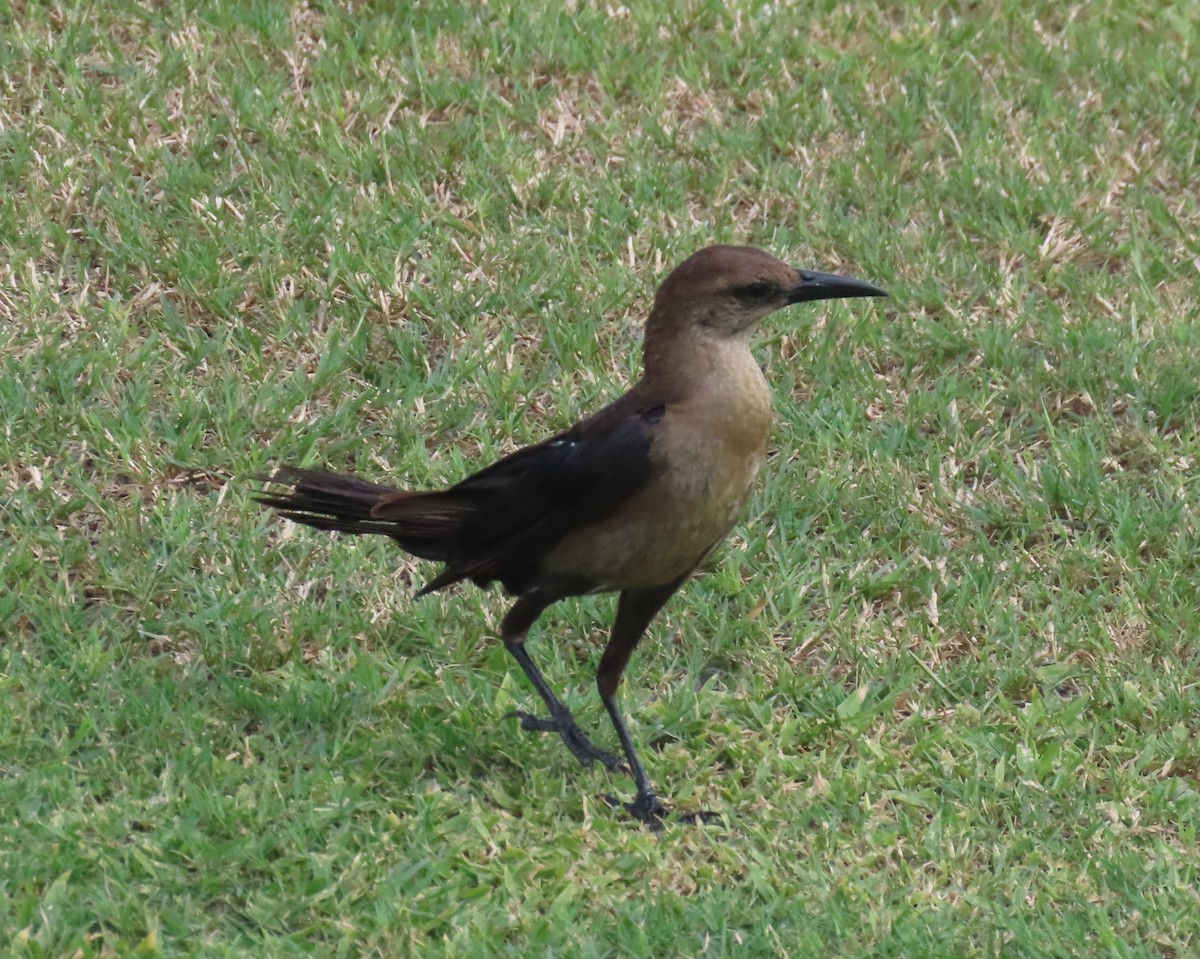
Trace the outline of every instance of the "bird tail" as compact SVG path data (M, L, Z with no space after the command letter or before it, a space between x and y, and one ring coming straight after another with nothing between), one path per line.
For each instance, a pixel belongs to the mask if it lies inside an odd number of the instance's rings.
M318 529L355 534L379 534L391 537L407 552L424 559L445 561L468 512L451 492L405 492L344 475L291 467L279 467L271 474L257 478L281 490L268 488L253 497L257 502L276 510L287 519ZM382 516L379 510L381 504L387 508Z

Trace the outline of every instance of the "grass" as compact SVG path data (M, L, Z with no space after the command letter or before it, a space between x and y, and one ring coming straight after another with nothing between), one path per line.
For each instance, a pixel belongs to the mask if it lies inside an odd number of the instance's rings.
M1200 352L1197 22L1192 3L820 5L685 2L669 14L643 5L249 3L0 3L0 514L0 943L14 956L198 955L1188 957L1200 949L1200 626ZM707 571L671 603L633 662L623 699L656 781L677 806L728 812L728 826L643 832L598 801L628 782L576 767L558 743L524 736L504 714L532 696L494 640L503 599L476 591L412 601L428 572L381 543L337 541L272 520L247 500L248 477L276 463L314 464L423 488L548 434L620 392L637 373L639 320L664 269L715 241L752 242L809 267L849 272L890 288L893 300L788 311L767 323L758 351L778 398L773 454L742 523ZM613 746L590 680L613 602L562 603L532 641L548 673L603 745Z

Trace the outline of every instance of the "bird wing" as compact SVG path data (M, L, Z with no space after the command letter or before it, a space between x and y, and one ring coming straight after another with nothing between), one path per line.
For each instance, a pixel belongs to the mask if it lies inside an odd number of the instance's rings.
M452 529L443 552L446 569L424 588L425 593L468 577L481 584L499 579L508 590L519 592L536 572L543 552L568 533L605 517L646 483L653 471L649 455L655 430L665 408L662 404L630 402L630 395L570 429L539 444L519 450L440 493L398 494L382 499L372 510L374 520L395 521L406 527L426 516Z

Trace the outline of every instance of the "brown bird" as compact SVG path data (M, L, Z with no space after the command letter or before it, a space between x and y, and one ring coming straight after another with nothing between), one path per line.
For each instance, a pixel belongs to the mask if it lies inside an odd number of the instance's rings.
M653 790L618 707L616 693L627 663L656 612L728 533L744 504L766 452L771 418L771 395L749 347L750 332L764 316L789 305L815 300L887 295L882 289L848 277L792 268L767 253L750 247L712 246L691 256L662 282L644 330L643 377L622 397L564 432L516 452L443 491L407 492L331 473L282 466L264 480L287 490L262 492L256 499L289 519L320 529L391 536L407 553L445 565L419 596L467 579L483 587L497 580L516 601L501 623L501 638L546 704L548 718L517 712L525 730L554 731L584 766L598 760L613 771L624 767L618 758L594 746L546 682L526 649L527 630L550 604L570 596L613 591L620 593L614 626L596 675L599 693L617 733L638 793L627 807L635 818L657 829L668 812Z

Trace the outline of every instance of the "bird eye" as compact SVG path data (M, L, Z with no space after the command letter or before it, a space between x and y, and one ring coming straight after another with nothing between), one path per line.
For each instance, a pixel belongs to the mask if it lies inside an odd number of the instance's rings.
M738 298L748 302L757 302L765 299L772 293L773 289L772 285L766 282L761 281L742 285L734 288L732 292Z

